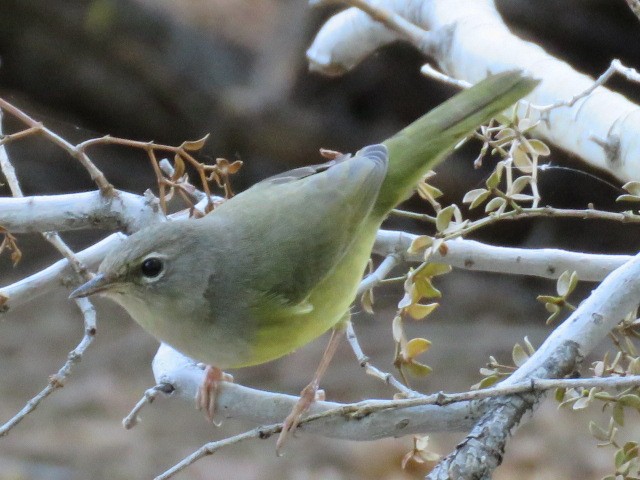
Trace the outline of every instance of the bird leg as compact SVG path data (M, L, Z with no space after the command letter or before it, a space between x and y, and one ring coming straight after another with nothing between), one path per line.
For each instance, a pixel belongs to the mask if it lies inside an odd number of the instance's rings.
M223 381L228 382L233 382L233 377L220 369L211 365L207 365L205 369L205 375L203 381L198 390L196 397L196 407L200 410L204 410L206 418L216 426L220 426L222 422L216 422L214 418L216 407L216 403L219 387L219 382Z
M342 321L338 326L334 327L331 337L311 382L302 390L298 401L283 423L282 429L276 444L276 452L279 454L290 432L296 429L303 415L318 398L324 399L324 392L319 389L319 384L327 369L336 351L340 341L345 331L346 323Z

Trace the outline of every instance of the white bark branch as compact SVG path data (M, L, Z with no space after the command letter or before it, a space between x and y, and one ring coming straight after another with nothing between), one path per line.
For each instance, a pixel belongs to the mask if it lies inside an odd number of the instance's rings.
M627 314L635 309L640 301L640 254L609 275L576 310L568 319L555 329L539 349L517 370L500 385L507 386L534 378L555 378L571 374L577 369L583 360ZM493 471L501 462L507 440L515 428L521 424L525 413L534 409L541 397L540 393L529 393L484 401L487 413L471 431L465 440L428 475L429 479L462 478L490 478Z
M565 271L576 271L580 280L589 281L600 281L614 270L633 258L633 256L621 255L592 254L555 249L534 249L494 246L471 240L457 239L446 242L447 250L445 255L437 251L432 257L433 261L449 264L454 267L467 270L536 276L553 279L557 278ZM406 251L417 235L399 231L379 230L373 252L382 255L393 253L401 253L407 262L423 262L423 253L407 254Z
M71 285L72 280L70 276L72 272L67 259L62 259L46 268L5 287L0 288L0 296L6 297L6 301L0 308L0 313L4 313L28 302L42 295L49 293L61 285ZM109 251L114 248L126 238L125 234L115 233L86 249L75 254L77 258L90 269L95 269Z
M568 101L593 87L595 80L574 70L571 66L547 53L539 46L521 39L512 34L504 24L492 0L424 0L420 1L398 0L377 0L370 3L378 8L400 16L440 37L439 48L429 50L447 75L475 84L489 74L515 69L524 69L543 81L527 99L534 104L547 105ZM538 133L552 143L579 156L589 164L608 171L623 181L640 179L640 108L621 95L598 85L591 94L578 100L571 106L563 106L539 114L543 121L537 129ZM360 10L350 8L332 17L321 29L307 52L311 70L334 74L349 70L379 47L399 39L411 37L390 31ZM633 72L628 69L618 69L628 78L634 78Z
M83 229L119 229L130 233L163 220L164 216L159 208L158 200L150 193L143 196L121 191L114 190L112 195L105 196L98 191L68 194L11 198L0 198L0 224L12 233L24 233L54 231L65 231Z
M388 410L377 411L355 421L350 421L347 415L330 416L304 425L304 431L329 437L362 441L380 438L430 431L462 431L469 428L482 412L468 401L444 406L430 405L422 405L396 411ZM235 384L222 382L216 404L216 413L225 418L240 418L260 424L282 422L287 416L298 401L298 396L287 395L252 389ZM153 361L154 376L158 384L170 384L174 389L172 395L193 404L196 393L204 377L203 370L197 366L196 362L162 343ZM334 402L319 401L313 404L308 415L315 415L345 406ZM376 399L361 403L369 407L376 404Z

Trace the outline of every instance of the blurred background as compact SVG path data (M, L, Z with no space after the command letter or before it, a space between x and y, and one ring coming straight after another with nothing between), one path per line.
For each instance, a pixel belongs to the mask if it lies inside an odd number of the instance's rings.
M383 49L341 78L327 78L308 73L304 53L320 25L337 7L311 9L301 0L0 0L0 94L72 142L106 134L173 144L211 134L201 159L242 159L245 167L232 180L237 191L269 175L304 163L319 163L319 147L349 152L386 138L455 92L449 87L420 76L419 68L425 60L410 47L398 44ZM0 480L153 478L207 441L222 438L252 427L240 421L229 421L215 429L191 406L163 400L144 411L142 424L126 432L119 423L153 380L149 364L158 344L115 306L98 300L99 319L97 339L65 385L0 442ZM554 292L554 282L456 271L436 282L443 292L442 306L424 323L409 326L411 334L429 338L434 344L424 359L435 372L412 386L426 391L465 390L480 379L478 372L491 355L508 364L512 346L526 335L537 347L549 332L543 305L534 301L537 294ZM420 479L430 467L412 464L403 472L400 459L412 447L410 438L361 443L302 436L290 442L284 458L276 458L273 440L246 442L201 461L176 478L205 479L239 478L248 479ZM615 57L631 67L640 67L640 23L623 0L498 0L498 8L515 33L537 43L585 73L599 75ZM5 316L0 324L0 422L12 417L47 382L82 336L82 318L63 289ZM612 451L597 448L586 427L591 414L560 411L549 401L512 439L496 479L597 478L612 471ZM636 253L639 228L601 222L539 219L495 226L474 237L494 244L565 248L591 252ZM95 188L86 174L71 158L40 139L11 143L8 148L26 195L82 191ZM590 172L578 160L554 149L550 161L574 170L552 170L541 177L543 203L559 207L624 209L613 201L620 193L618 182L599 172ZM263 366L232 372L239 384L295 394L309 382L327 339L322 338L292 355ZM384 370L392 370L391 319L402 289L398 287L376 292L376 315L357 314L355 325L366 353ZM323 383L328 399L345 402L389 396L393 393L361 371L345 343ZM154 186L153 172L141 152L117 148L96 148L90 155L117 188L138 192ZM463 193L482 184L494 162L475 172L471 164L480 146L472 142L439 168L435 184L446 192L448 201L459 201ZM36 236L22 235L18 239L25 258L15 269L5 255L0 258L3 286L57 260L52 248ZM83 248L109 232L76 232L63 235L74 248ZM463 434L433 434L431 449L446 455ZM614 79L609 85L638 101L638 86ZM419 233L424 226L391 219L388 226ZM637 419L629 419L625 431L630 437L638 433ZM427 206L414 200L406 208L429 212ZM575 295L576 302L594 286L586 283ZM15 131L20 125L5 117L5 131Z

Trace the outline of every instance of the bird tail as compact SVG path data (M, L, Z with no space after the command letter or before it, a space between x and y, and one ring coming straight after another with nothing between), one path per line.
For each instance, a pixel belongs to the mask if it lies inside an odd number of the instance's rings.
M383 142L389 152L389 167L374 209L375 214L385 217L392 208L412 194L417 183L426 172L435 167L454 146L480 125L487 122L533 90L539 81L531 78L519 71L510 71L491 76L472 87L461 92L420 118L392 137Z

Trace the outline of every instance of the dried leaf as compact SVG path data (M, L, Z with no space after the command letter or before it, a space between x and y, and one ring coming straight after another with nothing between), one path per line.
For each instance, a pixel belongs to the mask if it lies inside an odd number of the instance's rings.
M171 180L175 182L183 176L185 172L185 166L184 162L182 158L178 153L174 157L174 172L172 176L171 175Z
M189 151L198 151L202 149L210 135L208 134L202 138L198 140L192 141L185 141L181 146L184 150Z

